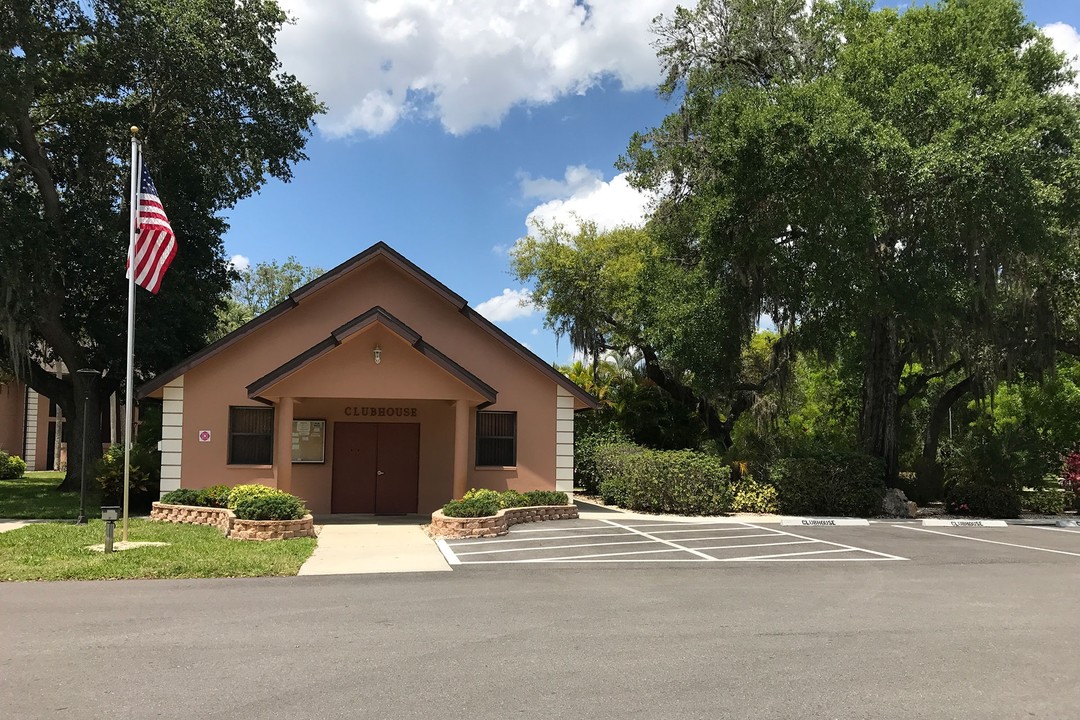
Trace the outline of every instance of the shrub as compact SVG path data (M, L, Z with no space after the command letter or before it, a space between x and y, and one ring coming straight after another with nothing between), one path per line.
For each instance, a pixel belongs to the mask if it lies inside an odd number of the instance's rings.
M597 422L583 414L576 414L575 419L575 437L574 452L575 460L574 477L576 484L589 494L598 494L601 478L600 470L597 465L599 450L613 444L624 444L630 441L613 422Z
M778 494L776 488L769 484L757 482L750 473L746 473L733 485L734 497L731 508L735 512L760 513L776 513L778 509Z
M231 491L231 488L225 485L219 484L198 491L200 501L198 504L208 507L223 508L227 507Z
M566 505L570 503L568 497L565 492L558 491L533 490L523 494L524 506L551 506Z
M461 499L464 501L473 501L490 502L502 508L500 492L489 489L480 489L474 488L467 491Z
M453 500L445 504L442 509L443 514L449 517L482 517L496 515L500 509L498 494L493 491L495 498L485 495L475 495L458 500Z
M6 452L0 451L0 480L4 480L17 479L23 477L26 469L26 464L23 459L15 455L10 455Z
M1067 494L1071 494L1073 506L1080 511L1080 453L1074 452L1069 454L1065 457L1061 480L1061 484Z
M526 495L514 490L508 490L499 494L499 503L501 508L511 508L527 506L532 504Z
M233 510L237 518L248 520L295 520L303 518L307 514L307 510L300 498L285 492L273 489L267 488L270 492L264 492L242 495L238 500Z
M235 511L238 504L247 499L264 495L269 495L278 492L276 489L260 484L247 484L234 486L231 490L228 495L227 507Z
M785 514L856 516L863 517L880 514L885 491L884 466L880 459L861 454L824 451L812 455L784 458L774 462L769 471L777 490L778 509Z
M1066 492L1054 489L1042 489L1024 492L1021 497L1021 506L1032 513L1054 515L1063 513L1066 508Z
M137 498L157 497L158 492L158 477L159 463L155 452L139 445L133 445L130 454L129 493ZM123 495L124 459L124 448L120 445L112 445L105 451L95 467L95 477L103 492L103 501L107 504L114 504L119 502Z
M1021 508L1019 493L1010 487L1004 486L966 482L948 484L946 489L945 504L947 512L952 514L994 518L1014 518L1019 516Z
M612 503L632 510L693 515L714 515L728 512L731 508L733 494L730 485L730 469L717 457L689 450L669 451L650 450L624 445L609 445L597 452L597 468L601 477L600 490L605 502Z
M181 488L169 492L162 496L160 502L167 504L198 506L203 506L201 491L185 488Z

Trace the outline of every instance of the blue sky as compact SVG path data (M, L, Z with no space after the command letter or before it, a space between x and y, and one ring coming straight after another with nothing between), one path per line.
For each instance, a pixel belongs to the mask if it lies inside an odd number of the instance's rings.
M568 362L572 350L543 327L543 313L519 306L521 285L511 276L505 250L527 232L527 218L567 219L571 211L607 225L640 220L646 201L628 188L613 166L633 132L654 126L675 107L654 94L660 71L650 46L649 19L676 6L667 0L536 0L524 3L475 0L284 0L282 4L296 21L278 39L284 66L316 91L329 106L308 146L310 160L297 166L292 183L273 182L231 211L225 251L242 263L297 257L300 262L329 269L379 240L387 242L456 291L547 361ZM1046 29L1061 50L1080 54L1080 4L1075 0L1027 0L1028 18Z

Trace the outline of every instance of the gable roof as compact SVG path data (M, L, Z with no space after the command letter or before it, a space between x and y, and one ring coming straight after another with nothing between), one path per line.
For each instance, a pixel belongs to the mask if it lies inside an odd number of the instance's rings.
M352 271L380 258L388 261L450 303L461 313L524 360L563 387L587 406L594 409L599 405L596 399L469 306L466 300L385 243L380 241L296 290L282 302L142 385L137 390L137 398L143 398L239 341L247 335L297 306L307 297Z
M314 345L247 386L248 396L253 399L263 400L260 396L265 390L314 361L332 351L353 335L377 323L394 333L424 356L483 397L486 405L494 404L497 396L496 391L436 348L425 341L415 331L379 306L375 306L361 315L333 330L328 338Z

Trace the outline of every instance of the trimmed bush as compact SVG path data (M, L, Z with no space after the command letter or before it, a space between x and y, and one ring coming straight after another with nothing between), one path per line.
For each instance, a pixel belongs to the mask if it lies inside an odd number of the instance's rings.
M533 490L523 494L524 502L524 506L551 506L566 505L570 503L568 497L565 492L557 491Z
M479 495L467 496L460 500L453 500L445 504L442 509L443 514L449 517L483 517L495 515L501 509L498 498L498 493L490 491L495 495L494 499L487 495Z
M601 480L601 470L598 466L598 453L604 447L615 444L626 444L630 441L614 423L598 423L584 414L577 414L574 419L575 429L574 455L575 459L574 478L576 484L589 494L598 494Z
M232 489L226 485L218 484L199 491L199 504L207 507L220 508L227 508L229 498Z
M778 513L778 494L776 488L771 485L756 481L751 474L746 473L733 485L734 495L732 506L732 512L757 513Z
M730 484L730 470L720 458L689 450L673 451L649 450L630 445L610 445L599 449L596 455L596 466L601 478L600 491L605 502L633 510L690 515L714 515L730 512L733 494Z
M264 495L269 495L280 491L265 485L259 484L247 484L235 486L231 489L228 496L227 507L235 511L238 504L247 499Z
M827 451L811 456L783 458L773 463L770 469L770 477L777 490L778 510L786 514L854 516L865 517L880 514L886 489L884 481L884 465L880 459L861 454Z
M185 488L181 488L169 492L162 496L160 502L167 504L195 506L203 506L201 491Z
M0 480L8 480L20 478L24 476L26 468L26 464L24 460L16 455L10 455L6 452L0 451Z
M947 512L953 514L992 518L1015 518L1020 515L1021 505L1019 493L1009 487L970 483L952 483L946 489L945 505Z
M1053 489L1042 489L1024 492L1021 497L1021 504L1022 508L1031 512L1040 514L1055 515L1063 513L1066 508L1066 493L1062 491Z
M159 484L158 473L160 465L156 453L140 445L133 445L130 454L129 493L137 499L157 498ZM105 451L95 467L95 476L103 492L103 503L110 504L118 503L123 495L124 463L124 448L120 445L112 445Z
M242 495L238 500L233 510L237 518L248 520L297 520L302 518L307 514L307 510L300 498L285 492L269 488L269 492Z
M501 508L511 508L527 506L533 504L526 495L514 490L508 490L499 494L499 502Z

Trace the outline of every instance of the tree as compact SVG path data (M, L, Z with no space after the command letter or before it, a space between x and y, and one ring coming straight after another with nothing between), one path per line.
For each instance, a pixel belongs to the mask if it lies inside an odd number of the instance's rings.
M1059 289L1074 286L1077 273L1080 103L1060 91L1073 76L1046 37L1027 21L1017 0L951 0L898 12L858 0L819 0L808 7L800 0L702 0L697 7L657 20L658 52L667 73L662 93L680 97L679 108L657 128L634 136L622 164L637 185L663 194L650 228L666 255L705 291L726 294L728 310L713 321L740 338L760 311L769 313L794 347L829 354L853 335L861 347L862 392L857 436L867 452L884 459L890 479L898 473L900 418L904 403L924 391L928 380L962 368L958 382L971 375L991 380L1023 366L1034 372L1053 366L1056 349L1064 347L1063 320L1075 310ZM923 378L904 374L914 362L927 369Z
M294 256L289 256L287 260L280 264L276 261L262 262L239 271L218 314L218 324L209 340L215 340L234 330L282 301L296 289L323 274L324 270L319 267L307 267L300 264Z
M689 442L689 438L703 434L724 449L731 445L731 431L738 417L752 405L754 394L783 374L785 344L781 341L770 346L764 366L749 361L740 343L744 335L726 332L733 324L718 318L732 312L727 292L709 287L700 274L668 259L650 231L625 226L601 233L593 222L584 222L574 235L561 225L536 225L535 233L520 240L510 254L518 279L531 285L533 299L546 309L546 323L590 359L594 384L599 378L603 357L611 353L616 357L641 356L629 374L637 380L622 387L617 397L626 418L637 416L648 422L627 422L625 432L651 445L664 446ZM699 429L685 416L696 415ZM752 335L752 325L744 334Z
M321 105L295 77L282 72L272 45L286 17L273 0L13 0L0 6L0 256L0 333L18 378L57 402L72 423L65 488L78 486L85 393L89 395L85 424L88 439L100 437L100 403L121 385L125 362L126 283L123 270L127 248L128 126L141 127L147 161L179 241L178 254L157 297L140 291L136 324L136 376L143 379L200 347L212 326L229 278L221 238L228 226L220 214L260 188L267 176L289 181ZM91 384L75 372L86 367L101 371L101 381ZM70 374L61 380L45 371L49 364L63 362ZM100 456L100 444L88 442L87 468Z

